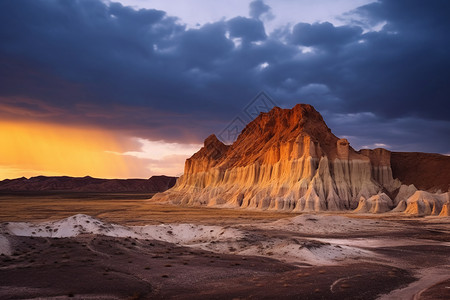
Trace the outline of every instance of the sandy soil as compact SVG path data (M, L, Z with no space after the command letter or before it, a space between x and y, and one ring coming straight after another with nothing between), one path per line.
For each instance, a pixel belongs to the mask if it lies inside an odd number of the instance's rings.
M73 196L20 197L0 196L0 299L141 299L378 299L450 299L450 218L405 218L393 215L367 216L348 214L286 214L239 210L204 208L188 208L152 204L129 195L125 197Z
M231 224L242 223L252 223L256 221L270 221L293 216L289 213L263 213L256 211L209 208L181 207L171 205L157 204L143 200L149 198L149 194L105 194L83 193L68 193L62 194L52 193L45 195L38 194L28 195L4 195L0 194L0 221L40 221L61 219L77 214L86 214L109 222L130 225L141 225L171 223L197 223L204 224L227 223Z

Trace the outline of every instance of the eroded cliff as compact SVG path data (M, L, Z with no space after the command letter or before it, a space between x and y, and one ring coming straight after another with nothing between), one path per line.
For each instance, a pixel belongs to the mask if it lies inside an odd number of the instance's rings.
M237 139L232 145L225 145L213 134L206 139L202 148L190 158L186 160L184 175L180 177L172 189L154 196L153 201L164 201L184 205L200 205L300 212L306 211L345 210L353 209L361 213L380 213L392 210L408 212L414 214L439 214L448 199L448 195L439 196L413 197L417 189L412 185L402 185L399 179L394 179L391 164L391 152L381 148L372 150L364 149L357 152L352 148L347 140L336 137L327 126L322 117L311 105L299 104L290 109L273 108L270 112L261 114L246 126Z

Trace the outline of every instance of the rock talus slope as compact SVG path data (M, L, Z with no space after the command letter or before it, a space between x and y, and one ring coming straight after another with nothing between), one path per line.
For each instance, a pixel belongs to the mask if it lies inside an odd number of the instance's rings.
M401 201L400 197L411 196L416 188L403 186L398 179L394 179L391 167L391 152L384 149L354 151L346 139L337 138L327 126L322 117L311 105L299 104L290 109L273 108L270 112L261 114L246 126L237 139L232 145L225 145L213 134L206 139L202 148L190 158L186 160L184 175L180 177L172 189L154 196L152 201L163 201L185 205L201 205L301 212L305 211L346 210L359 208L360 212L385 212L391 210ZM391 200L401 187L402 192L399 199Z

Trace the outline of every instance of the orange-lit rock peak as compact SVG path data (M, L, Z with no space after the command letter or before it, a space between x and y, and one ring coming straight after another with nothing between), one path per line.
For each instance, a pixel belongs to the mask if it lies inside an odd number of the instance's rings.
M204 171L208 167L218 167L225 169L246 165L257 162L261 164L273 164L281 160L297 159L307 155L316 158L324 156L333 159L339 156L338 150L342 151L340 159L358 158L362 160L367 160L367 158L355 152L345 139L339 140L326 125L321 115L309 104L299 104L291 109L283 109L276 107L267 113L262 113L254 120L247 125L234 143L228 146L219 141L215 135L211 135L205 140L203 148L189 159L187 163L188 167L186 170L192 173ZM198 168L191 169L194 163L198 161ZM342 146L343 141L348 145Z
M387 211L394 208L402 199L393 199L401 186L401 181L392 177L391 160L391 152L381 149L355 151L346 139L340 139L333 134L324 121L321 115L311 105L299 104L291 109L283 109L276 107L267 113L262 113L245 127L235 142L228 146L219 141L215 135L208 136L201 149L186 161L184 175L179 178L175 187L154 197L154 201L169 201L177 204L196 205L220 205L218 206L291 211L317 211L354 209L358 207L360 211L376 212ZM416 189L403 187L402 197L407 196Z

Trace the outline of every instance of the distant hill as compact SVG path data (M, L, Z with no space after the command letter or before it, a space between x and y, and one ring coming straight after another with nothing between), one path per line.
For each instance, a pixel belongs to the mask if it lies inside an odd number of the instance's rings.
M414 184L416 188L423 190L434 191L432 192L439 190L443 192L450 191L450 157L440 154L413 152L391 152L391 165L394 178L398 178L403 184Z
M109 192L113 193L120 192L151 193L162 192L170 188L175 184L177 177L161 176L153 176L148 179L101 179L88 176L84 177L79 177L59 176L55 177L37 176L28 179L24 177L15 179L6 179L0 182L0 192L38 192L45 191L84 192Z

